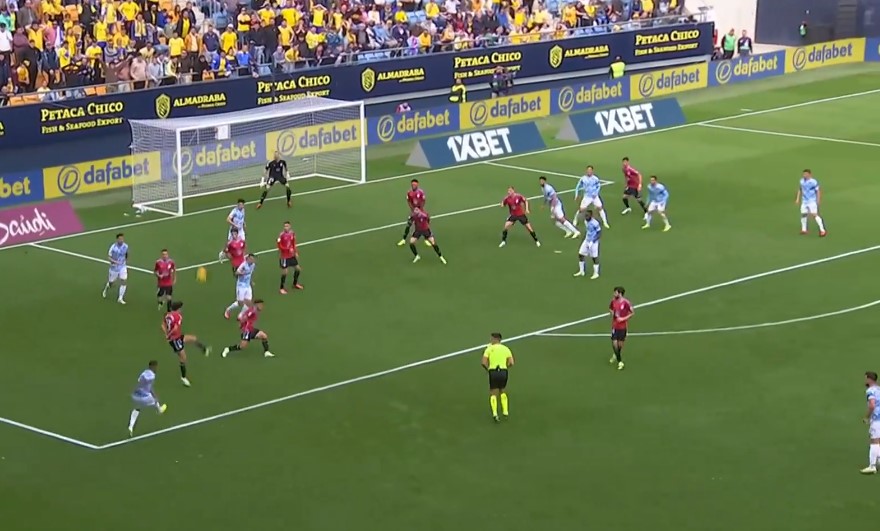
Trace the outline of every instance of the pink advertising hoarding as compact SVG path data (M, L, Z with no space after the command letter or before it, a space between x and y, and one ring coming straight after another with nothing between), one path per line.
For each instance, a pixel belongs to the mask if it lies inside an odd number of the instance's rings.
M61 201L33 206L27 206L9 209L0 211L0 248L20 244L33 242L81 232L84 228L69 201Z

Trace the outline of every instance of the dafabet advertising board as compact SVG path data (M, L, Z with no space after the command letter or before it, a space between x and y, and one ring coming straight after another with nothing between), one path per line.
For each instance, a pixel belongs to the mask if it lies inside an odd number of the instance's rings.
M266 136L266 159L271 158L276 150L283 156L290 157L314 155L321 152L329 152L360 147L363 133L360 120L349 120L345 121L334 122L270 132Z
M462 104L460 130L505 125L514 122L539 119L550 115L550 90L538 91Z
M791 73L838 65L863 62L865 58L865 38L853 38L822 43L790 49L786 51L785 73Z
M98 160L43 169L43 183L45 199L52 199L86 194L132 186L132 182L153 182L161 179L160 156L158 152L149 152L120 157Z

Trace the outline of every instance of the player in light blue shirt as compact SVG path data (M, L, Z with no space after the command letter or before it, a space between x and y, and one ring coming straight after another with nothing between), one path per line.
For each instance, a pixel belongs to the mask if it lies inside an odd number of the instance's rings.
M669 197L668 189L663 184L659 182L656 176L651 176L648 186L649 203L647 212L645 215L645 223L641 229L646 229L650 228L653 214L656 213L660 215L664 223L664 232L668 231L672 228L670 223L666 214L666 208Z
M610 228L600 195L601 186L602 184L601 180L594 172L593 166L588 166L584 174L579 180L575 189L575 201L577 202L578 197L583 193L575 219L575 226L577 223L578 216L584 215L587 209L592 206L597 210L605 228Z
M167 405L161 404L153 388L155 382L158 365L157 361L154 360L149 362L147 369L142 372L139 376L137 384L131 395L131 398L134 406L130 414L130 418L128 428L130 437L134 431L135 425L142 407L155 407L158 413L161 414L167 410Z
M878 386L878 376L876 372L869 371L865 373L865 378L867 409L863 421L869 425L869 462L867 467L860 471L864 474L876 474L878 465L880 462L880 386Z
M236 278L236 300L225 309L224 316L228 319L232 311L241 306L241 309L238 315L241 316L252 303L253 297L253 276L256 266L254 254L248 254L244 262L238 268L235 272Z
M546 177L542 176L538 178L543 194L544 202L551 212L551 218L557 227L564 231L566 238L578 238L580 233L574 225L566 218L562 202L555 188L547 181Z
M246 224L245 199L239 198L235 207L232 209L227 217L228 230L227 243L232 239L233 235L232 233L233 229L238 229L238 235L241 240L246 240L246 233L245 235ZM220 262L222 263L226 257L226 248L224 245L224 249L219 252L218 257Z
M586 231L586 235L581 245L578 253L579 263L579 271L573 275L579 277L585 276L586 264L587 258L591 258L593 263L593 273L591 277L594 280L599 278L599 243L602 233L602 227L598 221L594 219L591 209L584 212Z
M800 204L801 218L801 234L807 234L808 230L808 217L812 217L818 226L820 238L826 236L826 232L823 218L819 214L819 205L821 201L821 190L818 182L812 175L811 170L805 169L800 180L795 203Z
M117 302L120 304L125 304L124 296L126 291L127 275L127 262L129 251L129 246L124 240L124 234L120 233L116 235L116 240L110 247L108 252L109 264L109 269L108 280L102 292L102 297L106 298L110 289L115 285L118 280L119 283Z

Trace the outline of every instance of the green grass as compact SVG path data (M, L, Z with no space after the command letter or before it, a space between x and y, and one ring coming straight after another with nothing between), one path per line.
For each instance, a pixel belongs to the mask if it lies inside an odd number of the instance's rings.
M858 476L867 454L861 373L877 367L872 334L878 308L785 325L703 334L633 336L626 347L627 370L609 368L606 309L613 285L622 284L638 308L631 332L661 332L751 325L812 316L874 302L875 251L804 264L880 244L871 216L880 185L870 173L879 147L696 126L503 160L533 172L480 164L420 174L438 241L450 263L443 267L427 247L415 266L407 249L395 248L402 227L378 229L403 220L408 177L299 196L290 212L278 200L248 214L248 241L252 250L270 250L282 221L290 217L301 241L304 291L281 297L274 253L260 256L256 291L268 301L259 326L270 334L275 360L263 360L258 345L230 359L204 358L190 348L192 389L179 386L175 359L160 334L152 278L132 271L126 308L100 298L105 266L30 246L0 251L0 266L6 270L5 353L0 378L0 416L99 446L124 439L131 387L148 359L161 360L157 391L170 408L162 418L145 411L138 428L142 435L300 392L305 396L108 448L91 450L4 424L0 429L0 508L9 529L447 530L452 529L779 530L857 529L879 509L870 478ZM537 250L523 230L514 230L505 250L496 248L505 211L495 207L509 183L534 196L541 171L577 175L588 162L613 184L604 195L613 223L603 239L601 280L572 279L577 243L565 240L534 202L532 220L545 245ZM682 96L691 122L880 89L880 76L862 68L832 69ZM169 247L180 268L212 260L225 238L224 209L238 193L189 200L186 217L125 227L134 266L150 268L160 248ZM880 144L880 93L718 122L724 126ZM512 419L499 426L490 422L479 350L319 392L311 390L481 345L494 330L523 338L510 344L518 359L510 384ZM233 293L227 266L209 266L209 283L197 284L192 269L182 273L175 292L185 302L185 329L219 348L236 340L238 330L221 316ZM620 158L627 154L641 171L659 175L670 189L672 232L642 231L637 216L620 217ZM798 236L797 179L803 167L811 167L823 185L828 238ZM78 202L84 225L93 230L134 222L116 195ZM118 228L50 242L48 246L101 259ZM371 151L370 179L404 175L404 146ZM555 332L602 337L549 337L533 332L578 320ZM313 179L297 184L300 192L338 185ZM553 176L557 188L570 189L575 180ZM550 120L541 129L551 136L558 121ZM709 291L701 288L741 279Z

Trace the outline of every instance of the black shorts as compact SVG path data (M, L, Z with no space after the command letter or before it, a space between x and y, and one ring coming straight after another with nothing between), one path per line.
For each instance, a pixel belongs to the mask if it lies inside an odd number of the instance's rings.
M627 334L627 329L613 329L611 335L611 340L621 341L625 341Z
M267 187L271 187L275 184L279 184L287 186L288 182L286 177L282 176L274 177L270 176L267 181Z
M173 286L163 287L161 286L157 288L157 297L169 296L169 297L173 295Z
M624 195L636 198L636 199L640 199L641 195L638 189L637 188L627 187L624 191Z
M295 258L283 258L279 259L279 265L281 269L286 269L292 267L297 267L299 264L298 259L294 257Z
M512 223L518 222L523 225L525 225L529 223L528 217L524 215L520 216L514 216L512 215L507 218L507 222Z
M489 390L502 390L506 388L508 381L508 369L492 369L488 371L489 381Z
M184 342L183 337L173 340L169 340L168 342L174 352L178 353L184 350Z
M423 238L426 240L433 237L432 230L420 231L413 231L412 238L417 240L421 238Z
M260 330L256 328L249 332L242 332L241 336L241 340L244 341L250 341L255 339L256 337L260 332Z

